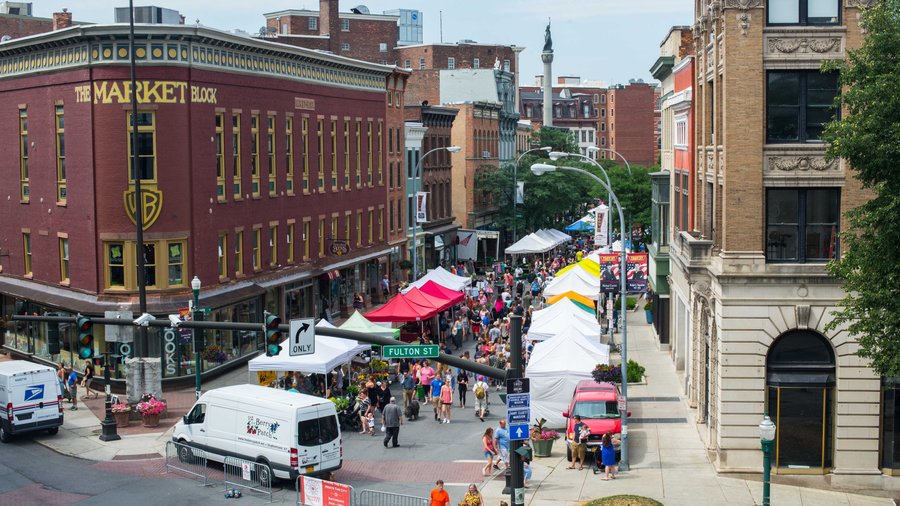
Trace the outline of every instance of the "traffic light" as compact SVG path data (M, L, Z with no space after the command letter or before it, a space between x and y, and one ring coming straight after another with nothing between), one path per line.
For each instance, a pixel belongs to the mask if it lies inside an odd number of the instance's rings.
M279 327L281 323L281 319L276 315L265 312L266 351L266 356L277 356L282 350L280 344L282 340L282 333Z
M47 322L47 333L48 353L51 355L55 355L60 353L59 326L59 324L55 322Z
M78 354L81 359L88 359L93 357L94 353L94 339L92 327L93 327L93 323L90 318L79 315L76 320L76 324L78 333L78 341L79 347Z

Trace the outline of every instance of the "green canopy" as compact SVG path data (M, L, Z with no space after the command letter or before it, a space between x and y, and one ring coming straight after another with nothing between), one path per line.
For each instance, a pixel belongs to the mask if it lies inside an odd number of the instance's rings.
M400 335L400 329L388 327L374 323L367 319L358 311L354 311L354 313L348 318L346 322L339 326L340 329L370 334L390 338L399 339Z

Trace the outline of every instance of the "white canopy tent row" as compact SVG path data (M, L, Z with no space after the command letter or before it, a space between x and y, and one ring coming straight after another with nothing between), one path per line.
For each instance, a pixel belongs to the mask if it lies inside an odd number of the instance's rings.
M599 277L593 276L579 266L576 267L562 275L553 279L545 288L543 292L543 297L550 298L568 292L573 292L595 301L599 300L600 281Z
M561 414L567 409L577 383L584 379L592 379L592 372L597 364L609 364L609 349L607 345L592 342L578 334L561 334L542 342L536 343L525 371L525 376L530 379L532 417L536 419L543 418L547 420L546 425L551 428L563 428L567 420Z
M429 271L420 279L412 283L400 292L405 293L415 287L421 287L429 281L433 281L442 286L452 290L462 292L471 284L471 278L464 276L459 276L454 274L439 266Z
M547 229L549 230L540 230L524 237L504 250L506 254L510 255L533 254L544 253L548 252L567 241L571 241L571 237L561 232Z
M577 305L568 298L564 298L559 301L543 309L532 312L532 323L536 322L546 318L554 318L561 314L586 321L594 321L594 317L593 313L587 311Z
M567 299L563 299L547 308L534 313L531 326L528 330L527 337L529 341L539 341L553 338L558 335L578 335L585 338L590 342L600 342L603 331L599 323L588 313Z

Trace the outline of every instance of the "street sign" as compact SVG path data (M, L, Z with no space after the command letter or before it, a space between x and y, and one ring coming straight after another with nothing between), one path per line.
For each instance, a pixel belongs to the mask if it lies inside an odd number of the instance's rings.
M622 412L626 411L626 406L627 408L626 401L626 397L622 396L621 395L618 399L618 409L621 413Z
M290 356L295 356L313 354L315 351L315 320L311 318L293 319L290 322L290 329L289 348Z
M385 359L392 358L437 358L440 354L440 349L439 345L392 345L392 346L382 346L382 354Z
M530 408L520 408L516 409L507 409L507 420L509 425L520 424L527 424L530 420Z
M509 440L527 440L529 437L529 427L527 423L525 424L518 424L509 426Z
M507 379L507 395L513 394L528 393L530 392L530 380L527 378L516 378L512 379Z
M524 394L507 394L507 408L517 409L522 408L530 408L530 394L526 393Z

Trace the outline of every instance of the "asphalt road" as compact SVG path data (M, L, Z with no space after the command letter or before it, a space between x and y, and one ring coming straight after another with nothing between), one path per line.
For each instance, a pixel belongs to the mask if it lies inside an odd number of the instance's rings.
M362 435L350 431L343 433L343 468L336 473L335 480L353 486L355 490L375 490L427 498L437 479L444 480L453 504L460 499L469 483L481 484L485 479L481 473L484 462L481 450L481 437L488 426L498 427L498 419L506 414L496 390L492 388L489 397L493 411L483 423L475 415L473 394L469 392L467 409L459 409L455 393L450 425L436 422L430 405L422 404L418 421L404 421L399 438L400 448L383 448L383 435L376 426L376 436ZM197 481L164 473L165 468L163 460L96 462L57 454L26 437L20 437L0 447L0 506L41 506L79 504L105 505L138 504L194 505L201 504L234 503L233 499L225 499L223 485L202 487ZM292 483L276 483L274 503L296 504L296 492ZM239 504L268 504L268 498L246 492ZM219 380L224 383L245 382L246 371L240 370L228 375L234 378ZM402 391L397 383L390 387L402 406Z

